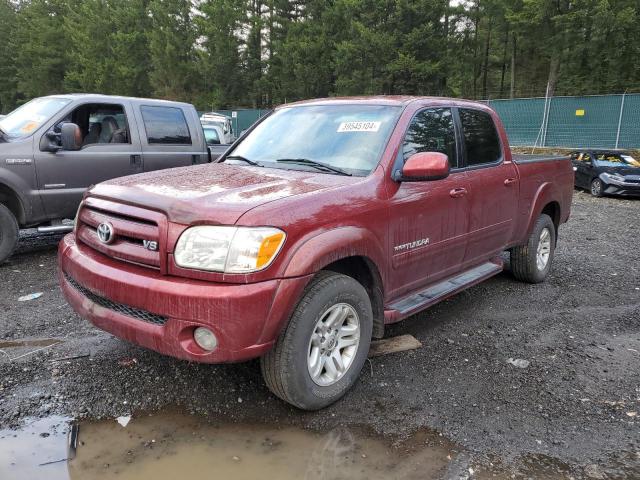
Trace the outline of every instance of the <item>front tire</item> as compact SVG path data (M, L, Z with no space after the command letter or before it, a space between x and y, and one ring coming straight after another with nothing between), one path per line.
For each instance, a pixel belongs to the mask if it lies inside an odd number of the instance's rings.
M592 196L597 197L602 197L604 194L604 187L603 182L599 178L595 178L591 183L590 188L590 192Z
M16 219L9 209L0 203L0 264L10 257L14 250L17 244L19 236L19 227Z
M317 410L332 404L344 395L356 382L368 353L372 334L373 318L371 302L363 286L351 277L334 272L322 271L311 281L285 329L278 339L273 349L261 358L261 370L266 383L270 390L284 401L304 410Z
M535 224L533 230L528 240L527 244L515 247L511 249L510 260L512 273L518 280L529 283L539 283L544 281L550 272L555 250L556 236L555 226L551 218L545 214L541 214Z

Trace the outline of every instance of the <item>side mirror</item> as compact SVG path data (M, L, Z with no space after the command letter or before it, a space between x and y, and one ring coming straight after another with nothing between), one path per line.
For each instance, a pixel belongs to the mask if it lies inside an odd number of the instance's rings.
M449 173L449 163L447 155L437 152L421 152L413 155L407 159L402 169L401 175L399 180L404 181L420 181L439 180L448 177Z
M44 152L49 152L54 153L61 149L60 142L60 134L55 132L53 129L45 133L42 137L40 141L40 150Z
M73 123L64 123L61 128L61 139L62 149L65 150L75 151L80 149L82 145L82 134L80 129L78 125Z

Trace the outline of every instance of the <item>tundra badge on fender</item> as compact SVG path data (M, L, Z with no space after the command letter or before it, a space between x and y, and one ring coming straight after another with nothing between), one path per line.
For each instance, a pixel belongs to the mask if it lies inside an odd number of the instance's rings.
M424 239L419 239L412 242L410 242L403 244L394 246L394 250L395 252L399 252L411 250L418 247L429 244L429 238L422 238Z

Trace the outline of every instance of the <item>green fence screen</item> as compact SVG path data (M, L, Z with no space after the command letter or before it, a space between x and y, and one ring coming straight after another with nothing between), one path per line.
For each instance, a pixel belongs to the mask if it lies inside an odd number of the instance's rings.
M544 98L538 98L503 100L491 100L486 102L499 113L504 123L512 145L540 146L577 148L581 147L604 148L640 148L640 93L639 94L613 95L570 97L552 97L546 103ZM547 112L545 117L545 103Z
M490 100L486 102L497 111L505 125L511 144L515 146L539 146L577 148L583 147L600 148L640 148L640 94L621 95L579 96L574 97L532 98ZM218 110L217 112L232 118L234 131L238 134L249 127L257 120L271 111L263 109Z

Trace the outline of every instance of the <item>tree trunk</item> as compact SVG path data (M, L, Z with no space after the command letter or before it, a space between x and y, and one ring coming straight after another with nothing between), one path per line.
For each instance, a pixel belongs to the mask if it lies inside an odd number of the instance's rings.
M516 35L514 31L512 38L512 53L511 57L510 82L510 98L513 99L515 94L515 79L516 57Z
M446 0L444 3L445 14L444 15L444 43L445 47L444 64L445 65L441 80L440 89L440 95L445 95L446 93L448 79L449 51L449 0Z
M474 99L477 99L477 81L479 77L479 65L477 60L478 58L478 35L480 16L479 9L480 11L480 2L481 1L477 0L475 9L474 26L474 51L473 74L473 95Z
M487 35L485 45L483 73L483 99L487 99L487 81L488 77L490 42L491 42L492 24L493 20L490 16L489 21Z
M504 85L505 81L506 69L508 50L509 26L508 24L505 24L505 31L503 49L502 64L500 86L500 98L504 98Z
M548 88L547 92L549 97L554 97L558 79L560 65L560 61L559 54L557 51L553 51L550 63L548 81Z

